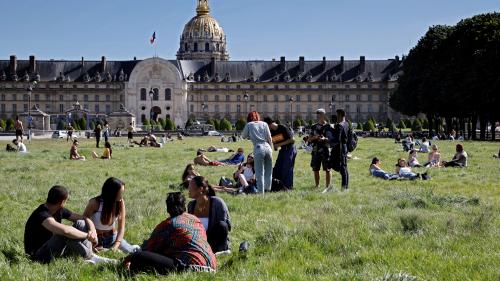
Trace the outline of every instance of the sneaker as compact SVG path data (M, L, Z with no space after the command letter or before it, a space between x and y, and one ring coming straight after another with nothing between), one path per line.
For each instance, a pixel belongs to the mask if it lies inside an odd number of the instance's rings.
M138 245L132 245L132 247L133 251L131 252L136 253L141 251L141 247Z
M344 186L342 188L341 186L341 191L344 192L349 192L349 188Z
M332 191L334 189L332 187L329 187L325 188L322 192L322 194L328 193Z
M119 261L115 259L112 259L99 256L94 254L89 260L89 262L94 264L105 263L115 264L115 265L119 263Z

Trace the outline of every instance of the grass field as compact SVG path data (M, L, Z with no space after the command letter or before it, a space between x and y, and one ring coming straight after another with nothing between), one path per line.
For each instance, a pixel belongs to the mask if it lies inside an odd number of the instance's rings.
M463 169L431 169L431 181L385 181L368 176L368 166L373 155L381 158L386 171L392 171L397 158L407 155L389 139L362 139L353 155L361 159L349 161L351 192L322 194L315 189L309 165L310 155L299 149L295 170L295 191L261 196L241 196L221 195L228 205L233 225L231 235L233 254L220 258L218 274L190 273L170 275L168 280L317 280L500 280L500 235L499 231L500 189L500 160L491 157L498 148L499 143L465 142L464 146L470 157L470 167ZM49 188L56 184L66 185L71 191L68 209L82 213L89 198L98 195L105 179L111 175L126 181L127 224L126 239L133 244L139 244L148 237L154 226L166 217L164 202L170 185L178 185L185 165L192 160L198 147L221 144L218 138L189 138L171 143L162 149L144 148L126 148L124 139L111 139L114 146L113 160L68 161L69 144L62 140L36 140L28 145L29 155L0 152L0 280L111 280L127 278L120 269L108 266L92 266L79 259L60 259L47 266L31 262L24 256L23 243L24 224L31 212L44 201ZM234 167L202 167L198 170L215 184L221 176L230 176ZM455 142L437 142L445 160L453 156ZM93 145L93 140L81 140L80 152L89 158ZM250 241L250 250L245 256L237 253L238 244L244 240ZM246 155L251 149L250 142L223 143L233 149L243 145ZM149 275L137 275L136 280L168 279ZM207 153L210 158L221 159L229 154ZM339 190L340 178L335 172L333 182ZM105 256L120 258L124 254L106 252ZM424 162L425 155L419 155L420 163ZM0 146L3 150L7 142L3 141Z

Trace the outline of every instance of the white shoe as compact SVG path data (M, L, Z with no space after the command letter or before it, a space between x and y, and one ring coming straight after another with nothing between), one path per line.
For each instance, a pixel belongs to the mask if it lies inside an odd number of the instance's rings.
M140 252L141 251L141 247L138 245L132 245L133 253Z
M225 250L227 251L223 251L217 252L216 251L215 256L226 255L227 255L231 254L231 250Z
M324 194L332 191L334 189L332 187L329 187L325 188L322 192L322 194Z
M90 263L96 264L103 263L118 264L119 262L118 260L114 259L107 258L99 256L94 254L88 261Z

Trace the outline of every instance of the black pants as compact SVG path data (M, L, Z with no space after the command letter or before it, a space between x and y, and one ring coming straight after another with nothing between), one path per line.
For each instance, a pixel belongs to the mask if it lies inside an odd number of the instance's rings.
M460 164L455 162L446 162L444 165L444 167L462 167L464 166Z
M229 227L227 223L223 221L220 221L213 226L207 234L207 239L210 245L212 250L214 253L222 251L225 251L229 249L228 241L229 231Z
M126 258L130 263L130 270L132 273L149 272L156 272L160 274L167 274L171 272L178 271L180 270L175 260L165 256L155 253L147 251L143 251L141 252L135 253Z
M100 137L96 137L96 148L99 148Z
M341 176L341 184L342 188L348 189L349 183L349 176L347 164L347 156L346 154L342 156L341 155L340 168L339 172Z

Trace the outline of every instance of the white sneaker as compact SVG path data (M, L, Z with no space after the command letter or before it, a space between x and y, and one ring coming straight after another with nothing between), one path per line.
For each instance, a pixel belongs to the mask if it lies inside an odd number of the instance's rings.
M141 247L138 245L132 245L133 253L140 252L141 251Z
M215 256L226 255L227 255L231 254L231 250L225 250L227 251L223 251L217 252L216 251Z
M334 189L332 187L329 187L325 188L322 192L322 194L324 194L332 191Z
M114 259L107 258L99 256L94 254L88 261L90 263L96 264L103 263L118 264L119 262L118 260Z

